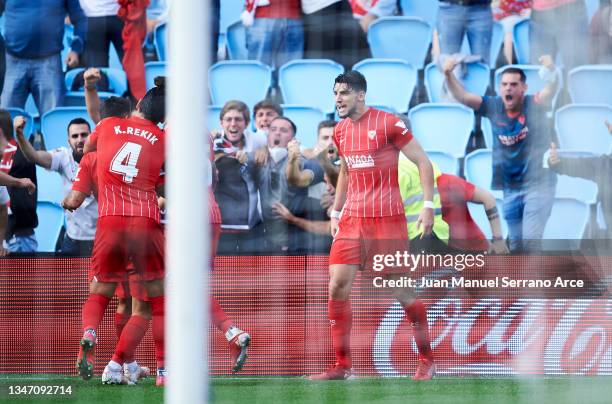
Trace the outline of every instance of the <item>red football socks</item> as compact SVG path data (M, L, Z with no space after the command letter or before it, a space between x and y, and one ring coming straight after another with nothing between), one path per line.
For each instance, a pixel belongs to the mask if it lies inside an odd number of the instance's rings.
M130 363L134 361L134 353L138 345L144 336L147 330L150 321L138 315L134 315L129 318L129 320L125 326L116 347L112 360L121 365L125 362Z
M165 296L157 296L149 299L152 313L152 333L155 347L157 366L159 368L164 368L165 355L164 348L164 324L165 302Z
M131 315L131 313L118 313L116 312L114 316L114 325L115 323L116 332L118 340L120 339L123 329L129 320Z
M211 318L212 322L215 326L217 328L225 334L228 329L232 326L232 322L227 316L215 298L211 296L210 301L210 306Z
M427 312L424 304L419 300L414 300L410 305L402 305L407 317L411 323L415 340L419 353L419 357L429 360L433 360L433 354L431 349L427 317Z
M352 362L350 348L350 338L352 323L352 313L350 301L345 301L331 300L328 301L328 314L330 322L332 340L336 355L337 364L348 369L352 367Z
M90 329L98 330L97 329L103 317L105 311L110 301L110 298L99 294L90 294L87 300L82 307L82 319L83 331Z

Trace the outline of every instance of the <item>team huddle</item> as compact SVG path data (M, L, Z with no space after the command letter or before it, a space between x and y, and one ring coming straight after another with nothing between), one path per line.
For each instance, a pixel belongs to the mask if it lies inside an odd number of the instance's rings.
M157 386L165 385L166 375L164 361L164 238L160 209L163 203L165 144L167 132L159 127L165 120L165 80L159 76L152 87L132 112L128 105L110 107L112 98L101 103L97 126L87 140L72 189L61 204L66 209L73 212L92 194L98 201L98 219L90 271L90 294L82 309L83 335L77 360L78 373L86 380L92 378L97 332L107 307L115 294L122 303L131 301L131 315L116 322L118 341L113 355L102 374L103 384L134 384L151 373L148 368L140 367L134 359L134 353L151 323L157 367ZM398 160L400 151L416 166L420 180L424 203L416 221L423 237L430 235L434 224L434 172L427 156L404 122L395 115L365 106L366 80L359 72L349 71L336 77L334 88L336 108L342 120L334 129L334 141L339 153L341 163L331 218L332 245L330 255L330 280L328 310L333 345L337 361L329 370L321 374L310 376L310 380L348 379L353 377L350 343L352 317L349 296L357 271L369 268L374 254L408 250L409 241L403 204L398 183ZM429 339L426 309L409 288L392 288L391 293L401 304L412 325L419 354L419 362L414 380L429 380L435 375L435 365ZM211 295L211 318L214 325L223 332L229 344L232 372L240 371L246 360L251 337L232 323L215 299ZM216 252L220 231L221 215L209 183L212 253ZM406 268L398 267L384 273L390 279L401 277Z

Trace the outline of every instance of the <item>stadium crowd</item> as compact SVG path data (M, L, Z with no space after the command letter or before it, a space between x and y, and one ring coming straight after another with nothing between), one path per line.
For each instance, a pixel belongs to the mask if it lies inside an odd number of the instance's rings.
M215 194L220 206L222 226L219 253L328 253L331 244L330 217L339 168L338 145L332 139L338 115L324 112L315 132L293 117L280 85L279 70L289 62L307 59L330 59L349 71L357 62L380 55L374 44L374 32L397 16L417 16L431 26L431 48L424 61L435 62L448 97L473 109L476 117L470 141L453 170L436 165L436 238L446 245L465 245L459 238L477 237L479 248L506 251L501 242L507 240L510 251L537 250L549 221L558 191L557 172L596 181L599 190L596 200L588 201L589 221L584 238L610 238L610 197L606 181L596 175L609 172L609 150L598 149L603 156L580 156L580 160L566 153L554 122L559 109L579 103L571 92L569 71L579 66L595 67L610 60L612 45L610 1L601 0L595 9L585 0L446 0L433 3L432 9L421 15L422 1L366 0L247 0L229 28L221 26L225 7L230 7L212 0L213 61L231 57L230 28L241 27L247 59L256 60L270 67L274 75L266 98L252 105L237 98L218 106L218 122L209 123L216 166ZM164 61L164 55L151 55L151 43L163 50L159 35L170 3L165 1L45 0L37 7L25 7L17 0L0 1L4 27L2 86L0 127L5 145L2 157L0 187L0 234L4 241L0 253L43 251L40 238L58 237L53 240L54 250L67 254L90 255L96 228L97 204L92 196L75 212L66 212L60 237L41 222L51 220L36 207L51 202L44 188L61 186L52 193L67 194L73 184L87 137L100 119L99 108L133 107L149 87L145 79L145 62L155 58ZM474 180L461 163L468 160L469 152L482 148L491 150L491 183ZM486 92L476 92L469 82L470 66L478 64L507 69L493 80L487 80ZM67 104L87 107L87 114L77 113L61 127L44 125L45 114ZM520 60L513 29L525 21L529 27L529 65L508 66ZM128 84L119 95L108 65L114 47ZM449 179L441 175L451 175L466 189L461 202L446 198L441 184ZM409 109L433 100L425 95L423 74L419 78ZM473 229L468 201L484 203L486 214ZM68 133L63 146L44 147L55 134L45 132L46 128ZM449 220L445 215L445 202L463 206L461 220ZM62 181L40 183L37 166L56 173ZM497 23L503 30L503 46L490 52ZM404 198L407 218L419 210L417 198ZM411 127L407 116L386 105L375 105L400 116ZM330 83L304 82L299 85L329 87ZM480 118L489 118L491 139L487 140L487 128ZM602 169L579 169L594 164ZM419 233L411 231L410 239L418 239ZM605 118L596 124L605 129ZM446 119L441 109L438 120Z

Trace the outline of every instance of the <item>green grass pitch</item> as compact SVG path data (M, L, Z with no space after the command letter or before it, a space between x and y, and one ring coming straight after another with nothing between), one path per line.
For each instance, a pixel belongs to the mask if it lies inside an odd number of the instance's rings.
M474 403L552 403L556 404L569 403L612 403L612 378L607 377L511 378L476 378L440 377L428 382L414 382L406 378L362 378L350 381L312 382L299 378L280 378L225 377L212 379L210 401L214 403L314 403L318 404L329 403L408 403L449 404ZM155 387L153 378L143 381L138 386L105 386L100 383L99 377L87 382L75 377L66 377L51 375L11 375L1 374L0 379L0 403L56 403L163 403L163 389ZM9 395L9 386L48 386L52 385L71 386L72 395Z

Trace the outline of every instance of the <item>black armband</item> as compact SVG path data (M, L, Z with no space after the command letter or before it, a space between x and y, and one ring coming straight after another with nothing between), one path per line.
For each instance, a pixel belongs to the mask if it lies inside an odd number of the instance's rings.
M497 208L495 205L493 208L485 210L485 212L489 220L491 220L495 219L499 217L499 213Z

